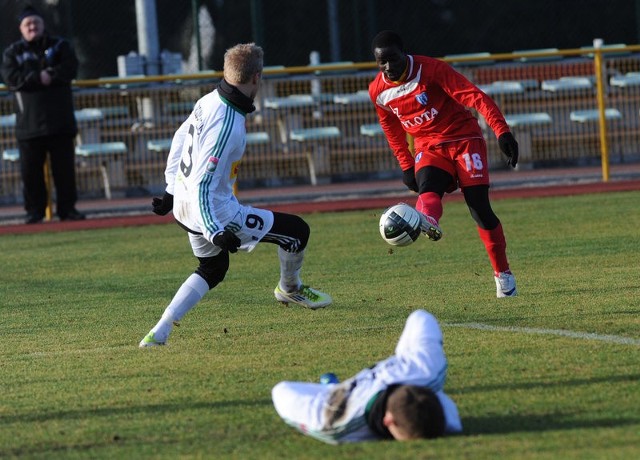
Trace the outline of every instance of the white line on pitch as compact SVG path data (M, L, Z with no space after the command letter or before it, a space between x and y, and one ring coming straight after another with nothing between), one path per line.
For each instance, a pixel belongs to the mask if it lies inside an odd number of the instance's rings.
M443 326L481 330L505 332L513 332L533 334L552 335L587 340L599 341L604 342L627 345L640 345L640 339L631 338L613 335L603 335L592 333L570 331L568 330L562 330L538 328L503 326L496 326L478 323L444 323Z

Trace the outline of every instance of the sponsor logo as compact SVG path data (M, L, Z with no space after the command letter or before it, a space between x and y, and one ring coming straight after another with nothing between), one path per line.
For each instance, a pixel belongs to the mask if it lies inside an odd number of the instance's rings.
M427 93L423 92L415 96L416 101L423 106L426 106L428 101Z
M418 152L415 156L415 161L417 164L420 160L423 154L423 152Z
M413 128L421 125L425 123L433 120L438 114L437 109L433 108L428 109L420 115L416 116L411 120L401 120L402 124L406 128Z

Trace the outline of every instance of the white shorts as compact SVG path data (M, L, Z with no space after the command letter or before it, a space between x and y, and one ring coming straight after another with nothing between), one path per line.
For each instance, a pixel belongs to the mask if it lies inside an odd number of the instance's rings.
M241 205L236 214L229 222L224 222L225 228L232 230L241 241L241 245L238 250L249 252L253 250L258 242L271 230L274 220L273 211ZM213 257L220 253L221 249L208 240L202 235L188 233L190 242L193 252L196 257Z

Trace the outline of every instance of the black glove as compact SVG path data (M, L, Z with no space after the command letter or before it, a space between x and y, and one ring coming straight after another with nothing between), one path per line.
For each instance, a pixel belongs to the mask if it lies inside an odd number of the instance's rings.
M152 209L154 213L158 215L163 216L167 214L172 210L173 206L173 196L167 192L165 192L162 198L153 197L152 202Z
M505 132L498 138L498 142L500 150L508 157L507 164L515 168L517 164L519 152L518 151L518 144L515 139L511 132Z
M403 170L403 176L402 180L405 185L411 190L418 193L418 185L415 176L415 168L411 166L408 170Z
M224 231L218 233L214 236L212 241L214 245L215 245L226 251L233 253L236 253L242 241L231 231L225 229Z

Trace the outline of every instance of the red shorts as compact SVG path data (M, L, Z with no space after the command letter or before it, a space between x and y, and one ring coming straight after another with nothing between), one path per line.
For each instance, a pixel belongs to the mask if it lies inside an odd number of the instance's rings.
M422 152L418 151L415 157L415 171L427 166L434 166L446 171L454 177L454 185L452 192L458 186L462 189L469 186L482 185L489 185L489 177L486 142L482 137L444 143L432 146Z

